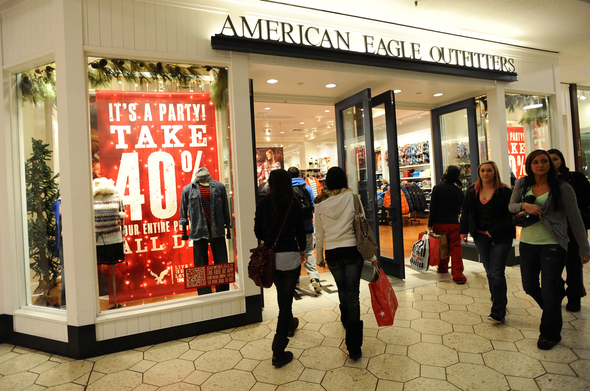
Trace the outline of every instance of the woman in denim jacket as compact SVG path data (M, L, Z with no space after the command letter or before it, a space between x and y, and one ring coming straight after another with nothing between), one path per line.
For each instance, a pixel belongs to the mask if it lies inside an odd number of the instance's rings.
M509 205L510 212L517 213L523 211L540 217L540 221L522 229L520 240L521 274L524 291L534 298L543 311L540 326L540 335L537 345L539 349L549 350L561 340L562 317L561 312L561 275L565 264L569 239L567 233L568 221L578 244L582 263L587 263L590 258L590 250L584 226L577 205L576 196L572 188L568 183L559 180L554 166L548 153L543 150L536 150L528 155L526 161L526 170L527 176L519 179L516 184ZM533 203L523 202L523 196L532 196L536 197ZM541 285L539 285L539 273L541 277Z

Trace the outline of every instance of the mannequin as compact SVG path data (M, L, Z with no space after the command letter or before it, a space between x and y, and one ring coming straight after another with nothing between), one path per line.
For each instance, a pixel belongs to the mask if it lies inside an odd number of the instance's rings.
M206 167L201 167L193 173L192 182L183 188L180 207L180 224L183 228L183 240L193 239L194 266L208 266L208 248L210 245L215 264L228 263L228 255L225 240L231 238L232 219L229 210L226 188L223 184L212 179ZM213 293L211 287L198 288L198 295ZM216 285L216 292L229 290L229 284ZM190 221L190 236L185 234Z
M123 245L124 240L122 228L124 223L125 213L123 199L118 193L112 180L105 178L95 178L93 183L95 226L97 261L98 264L105 264L112 265L114 301L114 306L110 309L122 307L116 303L116 291L115 264L122 262L125 257Z

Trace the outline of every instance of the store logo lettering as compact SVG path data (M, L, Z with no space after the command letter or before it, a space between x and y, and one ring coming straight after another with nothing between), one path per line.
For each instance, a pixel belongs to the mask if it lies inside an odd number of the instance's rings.
M512 73L516 71L514 59L501 56L443 47L433 45L423 51L428 53L428 59L422 57L423 46L419 43L392 39L376 38L371 35L363 35L358 37L348 32L342 32L338 30L323 29L313 26L307 26L300 24L294 25L290 23L272 20L258 19L254 23L241 16L241 22L237 30L230 16L227 16L220 34L226 36L230 36L267 41L280 42L290 44L310 46L347 51L352 51L411 60L453 65L464 67Z

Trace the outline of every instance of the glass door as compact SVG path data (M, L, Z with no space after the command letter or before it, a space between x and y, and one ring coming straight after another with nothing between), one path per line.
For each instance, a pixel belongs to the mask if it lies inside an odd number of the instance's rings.
M382 185L384 178L389 182L389 204L378 208L379 245L381 266L387 274L401 279L405 278L403 227L401 204L401 194L397 130L394 95L394 91L388 91L371 99L372 113L372 125L374 144L374 153L376 164L376 180L378 185Z
M432 111L433 144L434 150L438 152L435 156L435 164L436 177L439 182L445 170L450 165L454 165L460 168L464 192L469 185L477 180L477 175L476 171L479 164L478 132L476 118L476 100L472 98L436 109Z
M381 261L381 265L387 274L400 278L405 278L403 255L403 244L400 200L399 195L399 179L397 149L397 138L395 132L395 117L393 92L380 95L372 102L370 89L366 89L340 102L335 105L339 164L347 174L349 187L360 196L367 220L372 224L372 228L380 248L377 255ZM400 225L396 229L392 229L391 236L381 238L379 228L380 212L377 201L377 172L381 171L382 176L384 168L392 179L396 177L397 191L398 197L392 197L392 204L388 216L393 226ZM384 129L386 136L385 146L379 146L379 151L382 158L388 146L391 150L389 157L390 162L395 162L394 166L384 165L381 158L381 167L377 167L373 129L374 120ZM367 262L363 271L363 278L369 280L372 276L372 269ZM390 190L395 193L395 187Z

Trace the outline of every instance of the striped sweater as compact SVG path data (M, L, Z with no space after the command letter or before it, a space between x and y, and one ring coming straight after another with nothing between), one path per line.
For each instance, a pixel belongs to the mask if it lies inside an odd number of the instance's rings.
M125 217L125 211L122 197L118 193L112 180L105 178L98 178L93 181L94 199L95 232L96 236L96 246L120 243L124 241L122 229L122 221Z

